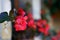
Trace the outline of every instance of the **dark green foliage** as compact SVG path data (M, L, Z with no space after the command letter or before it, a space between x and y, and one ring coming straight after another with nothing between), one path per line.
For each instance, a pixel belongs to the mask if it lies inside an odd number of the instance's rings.
M7 12L2 12L0 15L0 23L4 22L5 21L9 21L9 17Z

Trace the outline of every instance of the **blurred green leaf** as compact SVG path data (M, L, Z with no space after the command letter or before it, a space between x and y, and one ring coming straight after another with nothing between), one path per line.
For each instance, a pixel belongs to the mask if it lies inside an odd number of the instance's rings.
M0 15L0 23L4 22L5 21L9 21L9 17L7 12L2 12Z

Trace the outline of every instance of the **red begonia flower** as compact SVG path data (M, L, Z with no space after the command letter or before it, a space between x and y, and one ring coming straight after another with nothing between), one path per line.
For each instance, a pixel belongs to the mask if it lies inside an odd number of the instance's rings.
M25 30L26 30L26 26L27 22L26 23L27 17L28 16L25 17L17 16L15 20L15 25L14 26L16 30L16 31ZM25 20L25 18L26 18L26 19Z
M60 40L60 31L56 33L58 34L54 36L53 35L52 40Z
M50 40L58 40L56 36L52 37L52 39Z
M50 29L48 23L47 25L46 23L45 28L44 34L47 35L50 33L48 32L49 30Z
M20 9L19 8L17 12L18 14L19 15L24 16L25 14L24 10L21 8Z
M24 25L15 24L14 27L15 25L15 30L18 31L22 31L26 30L26 25L22 26Z
M48 34L49 29L49 25L47 24L46 20L40 20L37 22L38 30L38 31L44 33L44 35L48 35L49 33Z
M33 17L31 13L28 13L27 17L28 15L28 19L33 19Z
M35 26L34 20L29 20L28 23L28 27L31 28L36 29L36 24Z

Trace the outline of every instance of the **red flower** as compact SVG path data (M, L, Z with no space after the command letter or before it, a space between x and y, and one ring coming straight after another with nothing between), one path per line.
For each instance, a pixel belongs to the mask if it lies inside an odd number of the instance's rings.
M46 24L48 23L46 22L48 21L39 19L37 22L37 26L40 27L41 27Z
M19 24L15 24L15 30L17 31L26 30L26 25L24 25L24 26Z
M52 39L53 40L60 40L60 32L58 32L57 35L53 36Z
M24 19L27 20L28 18L29 17L25 16Z
M34 20L29 20L28 23L28 27L31 28L36 29L36 24L35 26Z
M26 23L27 25L26 19L27 21L27 15L26 17L18 16L17 16L15 20L15 25L14 26L16 30L16 31L25 30L26 30Z
M53 39L51 40L58 40L56 36L55 36L51 38Z
M37 24L38 28L38 31L44 33L46 35L50 34L48 33L49 29L49 25L47 24L46 20L38 20Z
M38 29L39 31L40 32L44 33L44 27L43 29L42 27Z
M36 27L33 17L31 13L28 13L27 17L28 15L28 27L34 29L36 29Z
M28 15L28 19L33 19L33 17L31 13L28 13L27 17Z
M20 9L19 8L17 12L18 14L19 15L24 16L25 14L24 10L21 8Z
M50 33L48 32L49 30L50 29L48 24L46 24L45 27L44 34L47 35Z
M40 30L38 31L44 33L45 36L49 34L48 31L49 31L49 27L47 23L45 26L45 28L43 27L41 27L37 30Z
M42 22L43 25L47 24L47 22L48 21L44 20Z

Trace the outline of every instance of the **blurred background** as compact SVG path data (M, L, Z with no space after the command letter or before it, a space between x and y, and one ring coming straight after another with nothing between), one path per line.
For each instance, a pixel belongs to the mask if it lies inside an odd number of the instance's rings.
M25 12L26 12L27 15L28 13L32 13L33 16L33 18L35 21L41 19L47 20L48 23L50 27L49 33L50 32L50 35L49 36L44 36L44 37L42 37L43 35L41 33L38 33L38 36L35 36L33 37L33 40L55 40L55 37L57 40L60 40L60 38L59 37L60 37L60 0L0 0L0 15L2 12L7 12L9 16L10 12L14 12L15 14L16 12L20 8L24 9ZM6 29L11 31L9 31L11 35L8 34L10 37L8 37L6 36L7 34L1 34L5 32L2 32L2 30L4 30L4 28L5 26L2 27L3 23L2 24L0 28L1 30L0 30L0 33L1 35L0 36L1 36L0 40L3 40L4 39L4 40L11 40L12 39L12 40L15 40L15 38L18 38L18 36L16 36L16 34L19 34L14 31L14 28L10 28L11 26ZM28 39L26 38L26 40L32 40L32 38ZM9 22L8 26L11 23ZM56 36L59 35L59 37ZM13 35L14 37L11 36ZM16 37L14 38L14 37ZM45 38L43 39L43 38ZM1 23L0 24L1 24ZM12 34L11 33L12 33ZM28 33L27 33L28 34ZM3 35L3 36L2 36ZM5 36L4 35L5 35ZM59 39L58 39L59 38ZM17 39L18 40L18 39ZM20 39L19 39L20 40ZM22 40L22 39L21 40ZM24 39L23 40L24 40Z

